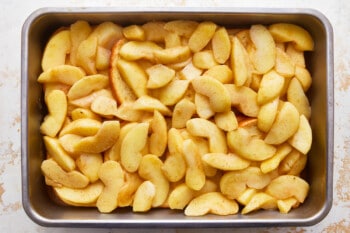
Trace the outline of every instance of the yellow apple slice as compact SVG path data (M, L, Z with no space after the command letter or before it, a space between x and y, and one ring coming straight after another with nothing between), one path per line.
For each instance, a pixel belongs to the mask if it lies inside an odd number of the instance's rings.
M47 71L47 70L56 66L63 65L65 64L67 54L69 54L71 47L70 35L70 31L68 30L61 30L52 36L49 40L45 48L41 64L43 71Z
M314 48L314 42L309 32L307 31L303 28L299 26L294 24L284 23L277 23L269 26L269 30L273 37L277 42L293 42L293 45L294 43L296 49L303 51L312 51Z

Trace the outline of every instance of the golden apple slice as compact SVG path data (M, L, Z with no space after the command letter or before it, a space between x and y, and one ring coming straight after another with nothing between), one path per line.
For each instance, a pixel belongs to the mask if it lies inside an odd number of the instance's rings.
M45 147L47 151L47 154L53 158L61 168L68 172L73 170L77 167L76 166L74 159L62 148L58 139L49 137L49 136L43 136Z
M295 78L293 78L290 82L289 86L287 90L287 100L295 106L300 114L305 116L308 120L311 116L311 107L308 98L305 93L302 86L299 81Z
M104 156L105 160L109 160L120 161L120 152L122 143L126 135L132 128L133 127L139 123L135 122L131 122L133 123L128 123L122 126L121 128L117 142L110 148L106 151L104 152Z
M182 99L176 104L173 111L172 122L172 127L177 128L182 128L186 127L186 123L192 116L196 111L196 105L191 101L187 99Z
M93 112L102 116L102 117L109 118L113 118L114 116L118 116L117 105L117 104L114 98L112 98L104 96L98 96L92 102L90 107Z
M251 117L257 117L259 112L260 107L257 103L257 93L252 89L248 87L244 86L240 86L240 87L233 84L226 84L224 85L227 90L228 90L230 98L231 104L236 107L241 112L245 115Z
M75 120L64 126L60 132L60 137L66 134L74 134L82 136L91 136L96 134L102 125L100 121L88 118L81 118L83 119L79 119Z
M147 142L148 135L149 123L138 123L137 125L132 127L127 133L124 138L121 144L120 151L120 157L121 163L125 170L129 172L136 172L139 167L142 157L141 151L145 146Z
M56 66L63 65L65 64L67 54L69 54L71 49L70 31L68 30L61 30L52 36L49 40L44 50L43 56L41 64L43 71L47 71L47 70Z
M242 170L232 171L227 172L221 177L220 182L220 191L230 199L235 199L241 196L248 188L261 189L265 188L271 181L270 176L261 172L260 168L251 166Z
M242 214L247 214L251 212L255 211L262 208L265 209L272 209L276 208L277 205L276 200L275 198L265 193L261 192L260 193L256 193L252 198L242 210ZM270 208L265 208L268 206Z
M70 86L85 76L85 74L83 70L77 67L69 65L60 65L49 69L44 72L42 72L39 76L37 80L40 83L60 83L65 84Z
M299 26L294 24L284 23L277 23L269 26L269 30L273 37L277 42L293 42L295 46L296 49L303 51L312 51L314 48L314 42L309 32L307 31L303 28Z
M250 29L250 38L254 45L256 49L251 57L252 62L257 72L262 74L267 72L274 67L276 58L276 48L274 40L268 29L262 25L252 25Z
M91 105L97 97L103 96L109 98L113 98L111 91L108 89L101 89L96 91L95 91L88 95L77 99L71 100L69 100L69 104L78 107L88 109L90 109Z
M276 117L278 111L279 99L280 98L275 98L275 99L269 102L268 102L261 106L257 117L257 125L259 129L260 130L264 132L268 132L272 126Z
M150 41L162 43L163 42L165 37L168 32L164 27L165 26L165 22L159 21L151 21L146 23L141 26L142 28L145 32L146 37L146 41Z
M158 98L161 103L167 106L171 106L174 105L183 98L185 94L188 89L190 82L187 80L181 80L175 79L168 83L167 85L156 90L153 93L156 98Z
M230 69L228 65L216 65L205 71L203 75L207 75L212 77L218 80L222 83L231 83L233 79L233 73L231 69ZM200 76L199 74L198 76Z
M223 154L225 153L209 153L202 156L202 160L204 161L211 166L225 171L235 170L239 170L247 168L250 164L250 161L242 158L237 155L233 153Z
M125 42L125 40L119 40L112 48L110 60L110 67L109 72L110 82L111 88L115 97L118 102L118 103L131 102L135 101L136 100L136 96L133 91L123 79L117 67L117 65L119 58L119 52L121 47Z
M194 21L186 20L174 20L166 23L165 22L164 29L165 29L171 32L174 32L180 36L185 36L183 37L189 38L196 29L198 25L198 22Z
M231 61L231 68L233 72L233 80L235 85L240 86L244 85L251 75L247 61L249 60L248 54L247 52L237 37L232 37L231 40L232 45L230 61Z
M275 71L271 71L263 75L257 95L257 101L259 105L265 104L266 103L280 96L281 93L284 85L284 77L280 75Z
M278 200L277 202L277 206L280 212L281 213L285 214L289 212L292 208L298 205L298 201L295 198L291 197L292 198L288 198L284 200Z
M193 52L198 52L201 50L209 43L213 36L216 30L217 26L215 23L207 21L203 22L201 22L194 31L189 39L188 45Z
M177 185L170 193L168 198L169 208L172 209L176 209L183 210L194 197L194 193L195 191L191 189L184 183Z
M309 185L306 181L299 177L292 175L283 175L278 177L271 181L271 182L266 188L266 193L274 197L279 200L287 199L288 198L293 197L297 199L302 204L307 196L309 189Z
M140 185L141 185L143 181L137 173L133 173L125 172L125 180L124 184L120 190L119 189L118 198L118 206L120 207L124 207L132 205L133 203L135 193Z
M148 181L145 181L138 187L136 192L135 193L134 199L132 204L133 212L145 212L149 211L152 207L152 203L156 195L156 188L154 184L150 181L146 180Z
M230 110L230 111L220 113L216 113L214 117L214 120L218 127L223 130L227 132L234 130L238 127L238 122L236 116L234 112Z
M168 84L175 76L175 71L172 69L168 68L168 67L161 64L157 64L145 70L148 75L147 88L153 89L154 88L159 88L164 86Z
M284 102L281 107L271 128L264 139L265 143L270 144L280 144L284 142L290 138L292 136L293 136L298 129L299 125L299 113L295 106L289 102Z
M102 155L97 153L98 154L81 154L76 161L76 164L80 171L87 177L88 177L91 183L97 182L99 178L98 173L99 170L101 165L102 165L103 161Z
M162 169L163 173L167 179L171 182L175 182L179 181L185 176L186 172L186 162L182 154L177 152L173 153L169 153L166 158L162 167Z
M120 190L124 184L124 172L122 168L118 162L110 160L103 163L100 167L98 174L99 179L104 183L104 187L101 193L96 202L96 206L100 212L105 213L109 213L118 207L118 195Z
M110 50L105 48L101 46L99 46L97 47L96 56L95 65L97 70L101 71L106 70L109 68L109 64L111 52Z
M195 143L191 139L187 139L183 141L183 155L185 159L187 167L185 177L185 182L187 186L193 190L199 190L204 186L206 179L206 178L198 148L197 147Z
M168 64L179 63L185 61L189 59L191 55L191 52L188 46L176 46L178 47L173 47L160 50L155 50L153 54L154 54L155 60L159 63L164 64Z
M200 69L206 70L219 64L220 63L217 63L214 57L214 55L212 50L203 50L193 54L193 58L192 59L193 65Z
M82 189L75 189L64 187L54 187L55 194L65 203L69 205L76 206L95 206L96 202L96 201L102 192L104 186L102 182L98 181L94 183L93 183Z
M152 120L150 126L152 130L152 134L150 135L149 142L149 147L150 153L158 156L162 156L166 149L167 145L167 124L165 119L164 116L157 111L154 111L153 119Z
M94 113L90 110L85 108L75 108L75 109L71 111L71 117L73 121L75 120L87 118L99 121L101 121L101 119L98 115Z
M122 31L122 27L119 26L112 22L107 21L97 25L92 32L90 36L91 37L96 37L97 39L98 45L103 47L107 49L111 49L111 48L115 43L115 42L123 37Z
M295 65L291 58L289 57L287 53L283 50L279 48L276 48L276 57L275 68L276 72L285 77L290 78L294 76L295 72Z
M41 166L41 170L45 176L49 179L54 182L62 185L69 188L82 188L86 187L89 183L89 179L81 173L77 171L74 170L67 172L60 167L53 159L47 159L42 162Z
M185 210L185 215L188 216L202 216L206 214L210 213L218 215L222 215L222 216L235 214L239 211L239 207L237 203L233 200L231 200L226 197L219 192L208 192L210 193L203 194L193 199L188 205Z
M240 204L245 206L246 205L247 205L252 198L257 192L257 190L253 188L248 188L237 198L236 199Z
M76 55L77 57L77 51L80 44L83 41L89 36L92 31L92 29L90 25L87 21L82 20L78 20L70 26L70 36L71 44L70 61L73 66L77 65L77 61Z
M137 25L134 24L134 25L127 26L122 29L124 37L129 40L131 41L135 40L138 41L144 41L146 37L145 32L141 26Z
M97 133L95 135L82 138L79 142L74 145L74 149L76 152L87 153L100 153L106 150L112 146L117 141L119 134L120 129L120 125L119 121L113 120L115 121L105 121L103 122L101 127Z
M298 66L296 66L295 73L295 79L296 77L302 86L305 93L306 92L307 92L310 87L312 83L312 78L310 72L305 68Z
M86 76L78 81L74 83L67 94L68 99L72 100L80 98L88 95L95 91L105 88L109 83L109 77L104 75L98 74L95 75L92 75Z
M227 142L230 149L234 152L246 159L253 161L262 161L271 157L275 154L276 148L273 146L266 143L262 139L254 137L249 133L249 131L243 128L239 127L238 129L228 132L227 137Z
M133 108L136 110L140 110L150 112L154 112L152 111L156 110L160 112L165 115L171 115L171 112L169 108L167 107L161 102L157 99L146 95L144 96L142 96L135 101L133 105Z
M154 185L156 190L156 193L152 202L152 207L158 207L162 205L166 200L167 199L170 187L169 182L164 175L162 171L163 162L156 155L148 154L144 156L143 156L140 163L138 171L139 174L143 179L151 181Z
M121 75L124 80L133 91L137 97L140 97L144 95L147 95L147 86L146 88L148 77L147 79L147 75L145 72L136 62L128 61L122 59L118 59L117 64L117 66Z
M47 135L51 137L52 137L56 136L59 131L62 127L67 115L67 100L66 96L63 91L57 90L53 90L48 94L46 100L45 98L46 105L48 109L48 115L46 115L43 122L40 126L40 131L43 135Z
M279 165L282 160L291 152L292 148L289 144L285 143L277 147L277 150L275 154L270 158L264 161L260 164L260 168L263 173L268 173L276 169Z
M306 68L305 67L305 62L304 51L295 48L295 47L293 43L288 43L286 47L286 52L294 64L298 67Z
M191 83L196 92L203 95L207 96L209 98L211 109L216 112L225 112L231 109L231 101L230 96L228 91L222 83L215 79L208 76L202 76L191 80Z
M312 130L308 120L307 119L304 115L300 115L300 119L298 129L294 135L288 140L289 144L290 144L299 151L304 154L307 154L311 148L312 142Z
M193 64L192 60L191 58L191 62L186 65L182 70L178 72L179 77L186 80L192 80L192 79L200 76L203 72L203 70L198 68Z
M165 48L170 48L180 46L182 45L181 37L176 33L174 32L170 32L166 34L164 39L165 41L164 40L165 46Z
M161 47L155 43L150 41L129 41L122 45L119 52L120 56L125 59L131 61L133 61L141 59L146 59L152 61L154 61L154 52L162 49L162 47Z
M215 153L227 153L227 147L226 142L225 135L222 130L221 130L212 122L211 121L199 118L193 118L189 120L188 120L186 124L186 128L191 135L195 136L204 137L208 139L209 141L210 152Z
M210 105L210 101L208 97L198 93L195 93L194 101L196 112L200 118L207 119L208 119L215 115L215 113L213 109L212 109Z
M219 27L221 28L217 29L213 36L212 41L212 45L214 57L216 61L220 64L224 64L229 58L230 56L231 44L229 36L225 27Z
M76 61L77 65L83 68L87 74L91 75L97 73L95 65L96 55L98 44L98 39L96 36L92 36L90 35L89 37L81 42L77 50L76 59Z

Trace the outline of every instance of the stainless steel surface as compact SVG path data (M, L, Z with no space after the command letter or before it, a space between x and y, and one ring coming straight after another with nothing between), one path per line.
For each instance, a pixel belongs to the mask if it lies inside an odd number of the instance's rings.
M131 227L135 228L148 227L168 228L173 227L219 227L312 225L322 220L328 213L332 205L333 171L333 42L332 28L327 19L317 11L306 9L222 8L212 8L208 9L196 8L128 9L112 8L46 8L40 9L29 16L23 26L22 33L21 109L22 117L21 128L22 152L22 200L24 209L31 219L41 225L48 226L73 227ZM139 24L154 20L192 19L197 21L210 20L228 27L242 27L254 24L269 24L277 22L289 22L303 26L311 33L315 41L315 51L306 55L308 68L314 78L312 87L309 92L312 108L311 124L313 129L313 145L308 157L307 174L307 179L310 184L310 193L304 204L286 215L273 211L260 211L247 215L219 216L209 215L202 217L187 217L181 212L162 209L157 209L145 214L136 214L127 209L118 209L110 214L101 214L94 208L82 208L61 206L55 203L49 195L40 170L40 164L44 157L44 149L39 129L44 113L41 88L36 80L41 71L40 63L44 46L50 34L59 27L70 24L79 19L84 19L93 24L105 21L112 21L122 25Z

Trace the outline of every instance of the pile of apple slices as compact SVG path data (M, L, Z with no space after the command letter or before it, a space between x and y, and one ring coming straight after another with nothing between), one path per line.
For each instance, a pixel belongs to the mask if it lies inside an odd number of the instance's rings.
M262 209L277 209L284 214L299 206L307 197L310 185L301 177L312 142L312 131L309 123L311 107L306 93L311 86L312 78L306 67L304 51L313 51L314 43L309 33L297 25L282 23L267 25L253 25L249 28L237 29L226 28L209 21L199 22L184 20L165 22L158 21L122 27L110 21L91 26L87 21L78 21L55 32L49 40L43 53L42 64L43 71L37 80L43 87L47 113L40 127L46 150L46 156L41 167L47 185L52 187L59 198L67 205L97 207L100 212L109 213L120 207L131 207L136 212L146 212L153 208L183 209L186 216L197 216L208 214L226 215L239 213L245 214Z

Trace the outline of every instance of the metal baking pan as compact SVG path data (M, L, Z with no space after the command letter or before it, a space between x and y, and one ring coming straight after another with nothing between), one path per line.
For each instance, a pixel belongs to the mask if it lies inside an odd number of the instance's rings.
M333 35L332 28L328 20L319 12L311 9L221 8L153 8L147 9L123 8L43 8L32 13L24 23L22 31L21 66L21 103L22 123L21 140L22 148L21 152L22 160L22 199L24 210L31 219L38 224L45 226L68 227L83 227L132 228L149 227L165 228L180 227L184 228L219 227L295 226L307 226L316 224L324 218L330 210L332 203L333 151ZM314 78L311 90L308 93L311 101L312 113L311 123L313 131L313 146L308 156L307 172L310 191L308 198L299 208L295 209L288 214L281 214L277 211L259 211L247 215L219 216L209 215L201 217L187 217L181 212L176 212L165 209L155 209L146 214L136 214L127 209L118 209L110 214L100 214L96 208L87 208L69 207L56 204L49 195L40 169L40 165L44 157L44 148L39 129L44 113L42 102L42 89L36 80L41 71L40 63L45 44L53 31L62 26L66 26L80 19L85 19L93 25L105 21L112 21L120 25L141 24L149 21L158 20L190 19L199 21L210 20L227 27L246 27L252 24L269 24L279 22L295 23L307 29L315 39L315 51L306 54L307 67Z

